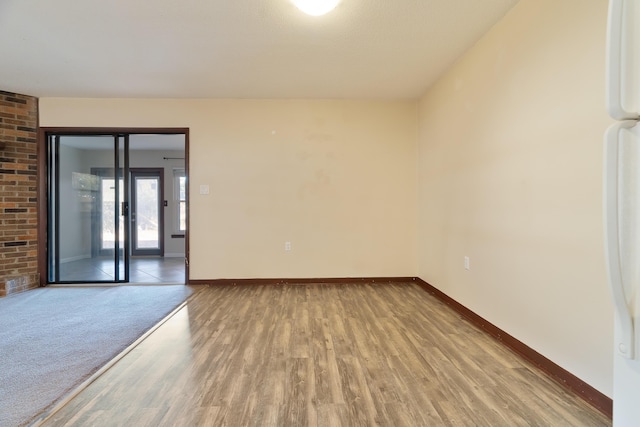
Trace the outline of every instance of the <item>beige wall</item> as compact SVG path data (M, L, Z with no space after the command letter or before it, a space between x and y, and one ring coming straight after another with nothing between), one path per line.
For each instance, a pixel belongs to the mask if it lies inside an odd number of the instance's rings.
M602 134L610 121L604 110L604 51L607 1L603 0L523 0L473 48L422 98L420 109L419 164L419 276L604 393L611 396L613 315L605 277L601 218ZM464 270L464 256L470 256L470 270Z
M125 127L190 127L190 225L190 279L397 276L414 276L417 272L415 243L416 217L416 176L415 161L417 125L417 102L404 101L169 100L60 99L40 98L40 126ZM210 185L210 195L199 195L199 186ZM291 241L292 251L284 252L284 241Z

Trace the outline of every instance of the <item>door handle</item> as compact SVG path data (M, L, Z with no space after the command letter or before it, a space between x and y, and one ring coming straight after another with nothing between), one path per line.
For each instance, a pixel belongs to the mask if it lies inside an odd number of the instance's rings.
M615 313L620 323L620 330L616 330L615 342L617 353L629 359L635 359L635 339L634 324L631 311L625 294L622 271L620 245L619 200L619 189L618 185L619 173L619 135L622 129L629 129L635 126L638 122L629 120L613 124L606 130L604 145L604 174L603 197L606 265L609 285L615 309Z
M623 46L625 34L623 33L624 19L624 0L610 0L607 27L606 62L606 108L610 116L616 120L638 119L639 115L638 112L626 111L623 105L622 95L623 87Z
M127 217L129 214L129 203L127 202L121 202L121 210L124 217Z

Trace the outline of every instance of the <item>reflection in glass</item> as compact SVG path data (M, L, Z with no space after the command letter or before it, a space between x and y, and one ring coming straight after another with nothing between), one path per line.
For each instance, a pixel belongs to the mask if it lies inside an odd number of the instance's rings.
M101 222L102 226L101 239L101 249L109 249L113 250L115 247L115 220L114 215L116 207L115 204L115 182L113 178L103 178L101 184L102 201L101 205ZM120 217L120 224L124 224L124 219L122 209L122 202L118 207L118 213ZM124 226L119 227L119 236L120 242L124 242ZM120 194L123 194L124 187L123 180L119 178L119 188Z

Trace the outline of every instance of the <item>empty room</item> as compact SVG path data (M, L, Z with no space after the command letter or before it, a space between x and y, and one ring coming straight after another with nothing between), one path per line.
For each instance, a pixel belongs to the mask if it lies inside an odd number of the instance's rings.
M631 73L615 69L615 60L635 71L630 40L616 45L640 14L632 0L445 0L376 2L360 0L298 1L291 0L237 1L130 2L4 0L0 2L0 346L0 425L89 426L239 426L640 425L635 397L640 390L640 328L634 325L640 292L632 290L637 278L637 169L626 165L639 156L632 139L635 118L611 107Z

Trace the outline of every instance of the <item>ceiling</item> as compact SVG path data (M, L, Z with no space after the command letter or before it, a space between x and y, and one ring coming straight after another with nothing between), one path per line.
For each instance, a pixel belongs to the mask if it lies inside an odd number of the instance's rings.
M410 99L420 97L429 86L519 0L342 0L335 10L322 17L311 17L302 13L288 0L55 0L0 0L0 90L41 97L243 98L307 98Z

